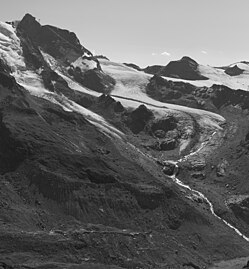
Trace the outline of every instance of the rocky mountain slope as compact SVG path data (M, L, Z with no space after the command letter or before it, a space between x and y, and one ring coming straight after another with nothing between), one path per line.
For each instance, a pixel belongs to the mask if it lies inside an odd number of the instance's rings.
M82 45L74 33L50 25L42 26L28 13L19 23L0 23L0 202L0 267L5 268L205 268L215 262L249 256L248 238L248 184L247 180L248 160L248 94L243 87L239 90L229 89L228 84L244 83L247 78L246 63L221 69L201 67L191 59L185 58L156 75L147 74L131 65L115 63L104 57L96 57ZM178 178L191 187L187 188L177 182ZM205 195L206 199L194 192L194 188ZM220 77L218 85L208 85ZM164 76L170 74L177 78L170 80ZM245 71L235 76L238 68ZM182 76L186 67L189 76ZM214 207L215 215L212 211L208 200ZM240 236L236 228L245 236ZM229 83L224 78L230 77Z

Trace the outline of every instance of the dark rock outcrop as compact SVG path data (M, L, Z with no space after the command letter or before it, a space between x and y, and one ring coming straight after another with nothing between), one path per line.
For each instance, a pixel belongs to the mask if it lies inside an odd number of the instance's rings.
M107 94L102 94L98 99L98 104L101 108L105 109L105 110L110 108L113 109L114 112L119 113L123 112L125 109L122 104L118 101L117 101L109 95Z
M158 74L162 76L185 79L188 80L204 80L209 79L199 73L198 68L198 63L192 59L188 57L184 56L181 60L177 61L173 61L171 62L166 66L161 69Z
M172 150L176 148L177 144L176 140L174 139L167 139L169 140L165 140L160 143L160 149L161 151Z
M148 66L142 70L146 73L151 74L153 75L158 74L163 67L164 66L158 65L154 65L152 66Z
M41 26L32 15L26 14L23 18L18 25L17 30L25 36L27 36L35 45L39 46L46 52L53 56L54 58L59 60L64 63L71 62L75 60L79 57L85 53L92 55L90 51L83 47L80 43L75 33L49 25Z
M172 176L174 173L175 169L175 165L172 163L168 162L164 162L163 165L163 172L167 175Z
M246 223L249 224L249 196L247 195L236 195L238 196L231 197L227 202L228 205L233 211L236 216L241 219Z
M172 116L168 116L158 119L156 119L152 122L150 127L151 131L153 134L157 133L158 135L158 131L162 130L163 131L166 133L171 130L175 129L177 127L177 123L176 119Z
M149 120L153 117L153 113L144 105L140 105L138 108L131 112L126 121L126 123L128 126L132 131L132 132L136 134L144 130L145 127Z
M138 71L142 71L142 70L138 65L131 63L125 63L123 64L134 69Z
M225 73L231 76L237 76L243 73L245 71L241 69L236 65L232 66L234 67L229 67L225 69Z
M79 82L81 82L81 84L89 88L98 92L105 93L109 93L113 88L115 84L115 80L111 77L103 72L103 71L95 69L91 70L89 70L85 72Z

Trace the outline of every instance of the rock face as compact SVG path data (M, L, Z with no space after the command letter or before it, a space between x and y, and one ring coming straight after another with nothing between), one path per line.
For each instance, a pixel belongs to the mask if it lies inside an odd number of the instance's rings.
M236 195L238 196L234 196L228 199L227 203L228 205L233 211L236 216L241 219L248 224L249 224L249 196L247 195Z
M102 71L97 58L93 56L91 52L81 45L75 33L49 25L41 26L34 17L27 13L17 26L17 32L21 40L23 50L28 66L38 69L42 68L47 71L51 72L49 65L44 60L41 50L47 53L64 65L69 67L68 73L79 83L93 90L103 93L107 93L111 91L115 84L115 80ZM82 65L85 61L92 64L94 68L92 70L90 67L83 70L75 63L75 61ZM54 90L52 84L48 80L44 82L48 88ZM83 63L79 61L80 58Z
M164 67L159 71L158 75L176 78L180 78L188 80L206 80L207 78L198 73L198 63L192 59L188 57L184 56L181 60L177 61L173 61L168 64L168 65Z
M175 139L167 139L169 140L165 140L160 143L160 150L164 151L167 150L174 150L172 149L176 148L177 143Z
M127 124L132 131L132 132L136 134L144 130L145 127L149 120L153 117L153 113L144 105L141 105L136 109L128 116L127 120Z
M92 53L81 45L75 33L52 26L49 25L41 26L32 15L26 14L23 18L18 25L18 31L22 33L28 37L34 44L40 46L43 50L51 55L55 58L65 63L67 62L71 62L75 60L83 54L87 54L92 57Z
M73 76L75 80L84 86L88 88L96 91L102 93L110 93L113 88L115 84L115 80L111 77L103 72L102 70L96 69L87 70L87 71L83 73L82 71L76 68L74 69L70 69L69 74Z
M193 85L187 83L179 82L174 82L163 78L155 74L150 80L146 87L146 91L148 95L154 99L158 100L162 102L177 104L191 107L205 109L211 111L218 112L221 108L229 106L234 106L239 105L243 109L249 109L249 92L241 90L233 90L223 85L217 85L215 84L210 87L197 87Z
M226 68L225 73L231 76L236 76L240 75L245 71L241 69L236 65L235 65L232 67Z
M121 113L125 111L125 109L122 104L114 99L109 95L103 94L98 99L98 104L106 110L110 108L112 108L115 113Z
M138 71L142 71L142 70L138 65L131 63L124 63L125 65L134 69Z
M163 67L164 66L158 65L152 65L154 66L149 66L143 69L144 72L150 74L154 74L152 75L158 74Z
M158 119L156 119L152 122L150 127L151 131L154 135L158 137L159 131L162 136L164 131L165 135L168 131L173 130L177 127L177 123L176 119L172 116L168 116Z

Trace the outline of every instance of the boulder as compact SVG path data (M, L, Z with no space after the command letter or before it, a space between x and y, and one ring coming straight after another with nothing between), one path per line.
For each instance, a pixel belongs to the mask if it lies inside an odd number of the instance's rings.
M226 174L226 170L228 165L229 165L227 161L226 160L222 160L217 166L216 169L216 173L218 177L224 177Z
M169 175L167 176L172 176L174 173L175 169L175 165L172 163L168 162L164 162L163 165L164 166L163 169L164 174Z

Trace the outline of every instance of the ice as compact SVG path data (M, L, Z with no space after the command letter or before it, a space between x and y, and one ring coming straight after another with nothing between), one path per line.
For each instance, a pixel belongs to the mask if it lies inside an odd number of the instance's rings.
M95 61L82 58L83 57L79 57L77 60L70 64L75 67L79 67L83 72L88 70L91 69L97 68L97 63Z
M216 128L220 128L218 123L226 120L223 117L215 113L210 112L199 109L196 109L178 105L160 102L155 100L151 98L146 94L145 87L149 81L151 76L144 73L128 67L122 64L114 63L110 61L105 60L101 60L101 64L103 71L115 78L116 82L115 88L111 93L114 98L122 102L123 105L127 107L137 108L141 103L145 104L148 108L157 112L158 113L165 114L165 110L171 110L177 112L183 112L192 114L196 116L201 124L207 124L208 126L212 126Z
M124 134L115 128L99 115L81 106L70 100L66 97L60 94L53 92L51 92L44 87L43 81L39 74L41 70L33 71L35 70L29 70L26 66L19 38L17 37L14 29L11 25L4 23L0 23L0 55L7 65L11 67L12 74L15 78L17 82L22 86L31 94L38 97L45 99L62 107L66 111L71 112L73 111L81 114L93 124L101 131L110 136L120 137L124 135ZM52 68L58 69L58 71L66 80L73 89L80 91L88 92L88 90L78 84L69 78L60 73L60 69L57 64L55 60L51 57L46 58ZM93 91L91 95L94 95Z

